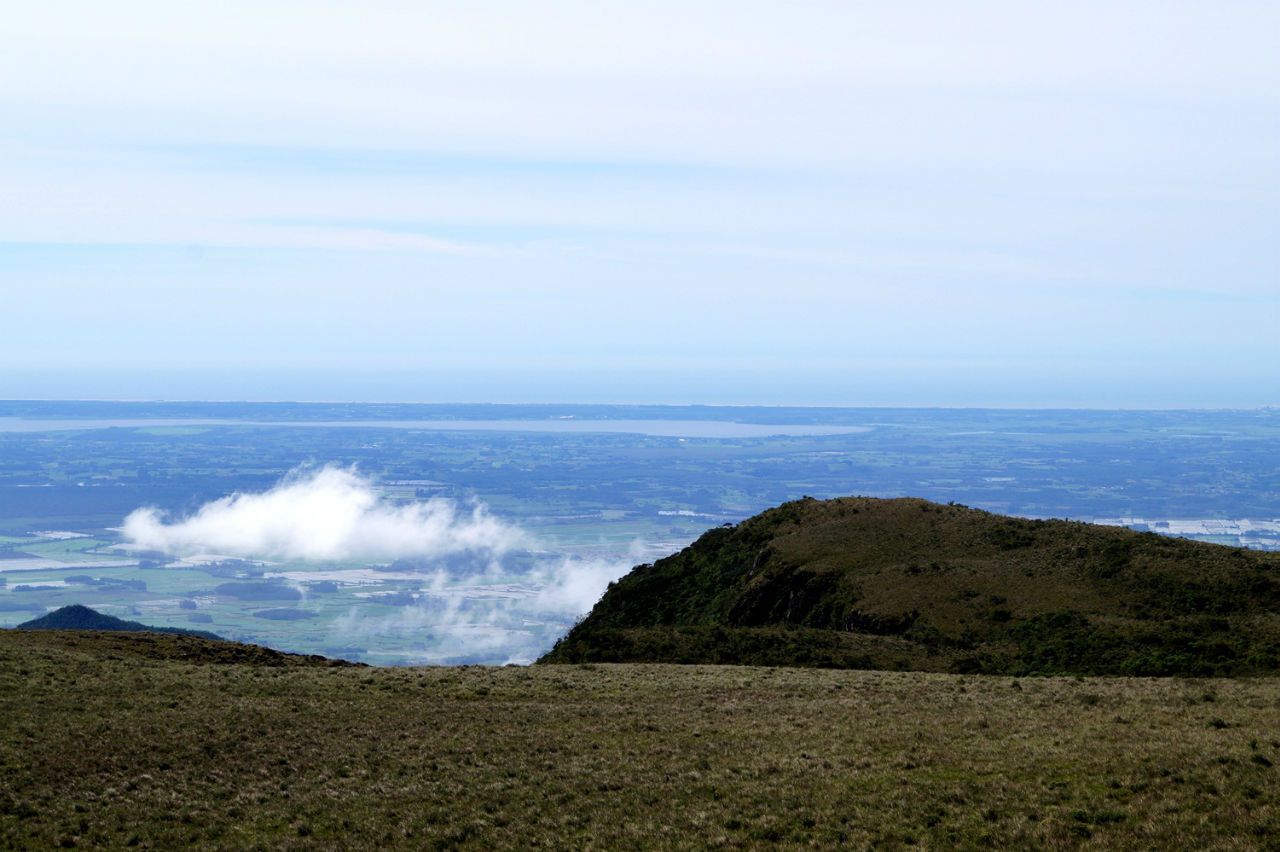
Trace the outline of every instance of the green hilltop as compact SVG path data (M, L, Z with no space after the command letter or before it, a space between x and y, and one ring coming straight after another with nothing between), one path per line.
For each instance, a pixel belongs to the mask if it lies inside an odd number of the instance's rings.
M808 498L783 504L735 525L712 529L678 554L636 568L611 586L596 607L539 662L661 662L807 666L1012 674L1223 675L1273 673L1280 669L1280 555L1063 520L1027 520L911 498L885 499L853 497L822 501Z

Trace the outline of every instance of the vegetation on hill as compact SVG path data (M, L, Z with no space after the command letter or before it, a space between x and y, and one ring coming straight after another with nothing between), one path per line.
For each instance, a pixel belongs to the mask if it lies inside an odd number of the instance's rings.
M1069 521L1020 519L916 499L845 498L823 501L806 498L766 511L737 525L712 529L677 555L637 567L610 587L596 607L539 662L663 662L757 664L1020 674L1225 675L1276 672L1280 667L1280 555Z
M16 629L31 630L86 630L163 633L189 635L217 641L222 638L211 632L172 627L160 627L150 626L104 614L85 606L76 604L62 607L45 615L17 625Z
M181 657L183 645L245 647L175 635L4 630L0 640L0 848L302 849L761 848L1274 848L1280 827L1280 744L1274 725L1280 680L1005 678L948 674L693 666L599 666L367 668L259 662L209 666Z
M352 667L367 668L366 664L314 655L287 653L262 646L175 632L80 630L47 629L29 632L13 628L0 630L0 644L12 647L78 649L75 653L84 653L116 659L146 659L164 661L176 661L186 664L236 664L263 667Z

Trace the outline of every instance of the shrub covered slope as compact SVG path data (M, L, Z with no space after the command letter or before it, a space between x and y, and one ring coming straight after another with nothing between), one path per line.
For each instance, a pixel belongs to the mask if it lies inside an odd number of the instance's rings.
M611 586L597 606L541 662L664 662L756 664L1023 674L1227 675L1273 672L1280 668L1280 555L1069 521L1020 519L916 499L845 498L823 501L808 498L779 506L736 525L711 530L678 554L637 568Z

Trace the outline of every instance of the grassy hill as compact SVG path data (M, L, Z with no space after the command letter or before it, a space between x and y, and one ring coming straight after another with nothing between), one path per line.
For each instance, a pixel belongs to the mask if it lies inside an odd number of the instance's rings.
M1280 679L1007 678L969 675L716 666L612 665L374 669L268 656L235 660L187 656L195 647L216 654L247 646L162 634L0 630L0 848L302 849L761 848L1277 848L1280 823L1280 740L1274 727Z
M163 633L189 635L214 640L222 639L212 632L172 627L154 627L104 614L83 605L69 605L18 625L16 629L33 630L88 630Z
M539 662L663 662L756 664L1019 674L1221 675L1276 672L1280 667L1280 554L1264 553L1069 521L1018 519L915 499L846 498L822 501L807 498L779 506L736 525L711 530L678 554L637 568L611 586L594 610Z

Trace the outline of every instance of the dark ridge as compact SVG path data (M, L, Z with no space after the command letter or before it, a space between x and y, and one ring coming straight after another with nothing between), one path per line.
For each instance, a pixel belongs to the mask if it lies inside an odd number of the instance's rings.
M50 650L67 651L97 659L142 659L172 661L195 664L229 664L272 667L332 667L365 666L365 664L320 656L285 653L266 647L223 640L213 640L188 634L103 630L22 630L16 629L2 630L6 645L25 648L29 652Z
M82 605L70 605L19 625L13 631L36 631L47 644L68 647L99 656L136 656L154 659L167 659L198 663L242 664L264 666L362 666L366 664L314 655L292 654L261 646L228 641L208 631L152 627L103 614Z
M154 627L104 614L83 605L69 605L18 625L15 629L30 630L85 630L164 633L188 635L213 640L221 641L222 637L208 631L194 630L172 627Z
M640 565L610 587L595 608L539 662L647 662L726 663L1025 674L1237 675L1280 672L1280 555L1069 521L1020 519L916 499L845 498L823 501L806 498L764 512L737 525L712 529L683 551L652 564Z

